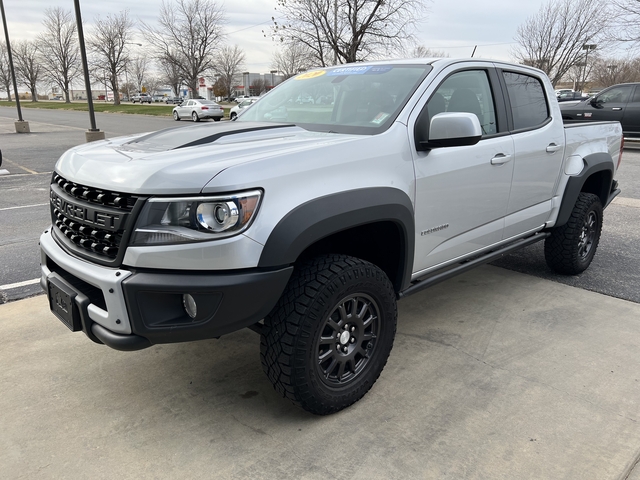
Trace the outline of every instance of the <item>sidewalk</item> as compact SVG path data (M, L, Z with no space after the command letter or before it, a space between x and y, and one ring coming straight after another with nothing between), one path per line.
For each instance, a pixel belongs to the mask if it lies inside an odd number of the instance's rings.
M278 398L260 368L258 335L246 330L212 341L156 346L136 353L119 352L93 344L81 333L72 334L48 312L47 300L42 296L0 306L0 469L3 478L41 478L374 479L625 479L640 456L640 305L487 265L399 302L398 332L392 355L380 379L365 398L343 412L327 417L314 417ZM638 466L629 478L639 480Z

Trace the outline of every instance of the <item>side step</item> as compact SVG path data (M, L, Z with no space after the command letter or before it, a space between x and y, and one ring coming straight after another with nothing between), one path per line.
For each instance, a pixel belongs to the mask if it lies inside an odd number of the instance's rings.
M446 267L447 269L441 273L433 272L415 281L418 282L414 284L398 294L398 299L404 298L443 281L481 265L497 259L504 255L535 243L544 239L551 235L549 232L543 232L521 240L511 243L466 262L459 264L452 268Z

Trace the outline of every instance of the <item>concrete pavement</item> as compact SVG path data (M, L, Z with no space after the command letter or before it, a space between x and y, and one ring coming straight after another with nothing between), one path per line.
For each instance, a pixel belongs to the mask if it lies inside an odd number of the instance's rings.
M299 410L277 396L260 369L257 334L246 330L216 340L154 347L135 353L119 352L93 344L80 333L72 334L50 314L43 296L0 305L0 475L4 478L42 478L393 479L610 479L639 478L633 468L640 453L640 305L496 267L484 266L399 302L399 330L391 357L378 382L364 399L344 411L328 417L316 417Z

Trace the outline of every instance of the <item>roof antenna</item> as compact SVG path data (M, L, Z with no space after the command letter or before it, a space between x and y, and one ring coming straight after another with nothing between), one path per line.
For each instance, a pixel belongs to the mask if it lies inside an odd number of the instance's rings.
M477 48L477 45L475 45L472 53L471 58L473 58Z

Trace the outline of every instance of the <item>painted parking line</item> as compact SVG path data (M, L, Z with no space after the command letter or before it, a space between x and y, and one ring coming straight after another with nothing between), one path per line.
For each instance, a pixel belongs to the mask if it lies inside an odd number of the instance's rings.
M7 163L23 170L30 174L38 174L38 172L36 172L26 167L20 165L10 160L5 157L3 160L4 162L8 162Z
M34 204L30 205L18 206L10 207L0 208L0 211L10 210L26 208L36 207L49 205L49 203L42 203L38 204Z
M10 174L11 179L12 178L25 176L42 175L51 175L52 173L52 171L47 171L49 172L39 172L34 174L30 173L26 173Z
M0 290L8 290L25 286L36 284L40 282L40 278L39 278L34 279L10 284L0 285Z

